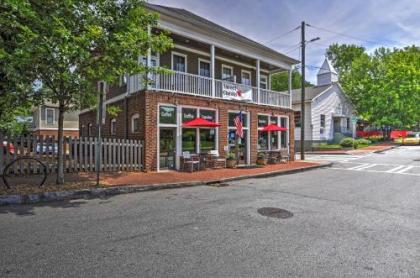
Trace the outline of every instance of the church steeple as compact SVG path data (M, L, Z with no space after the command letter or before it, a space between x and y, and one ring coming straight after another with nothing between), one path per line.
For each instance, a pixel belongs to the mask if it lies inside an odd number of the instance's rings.
M338 74L332 65L329 59L326 57L317 75L317 85L319 86L331 84L335 82L338 82Z

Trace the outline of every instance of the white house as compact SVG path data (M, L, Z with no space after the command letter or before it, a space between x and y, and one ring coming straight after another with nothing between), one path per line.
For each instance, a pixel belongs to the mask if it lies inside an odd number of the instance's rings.
M317 75L317 85L313 87L305 87L305 140L307 148L311 148L313 143L327 142L334 139L334 136L338 137L347 136L353 136L355 132L355 124L351 121L355 113L353 106L344 93L338 81L338 75L330 61L326 58ZM295 145L299 146L301 131L301 89L292 90L292 107L295 112Z

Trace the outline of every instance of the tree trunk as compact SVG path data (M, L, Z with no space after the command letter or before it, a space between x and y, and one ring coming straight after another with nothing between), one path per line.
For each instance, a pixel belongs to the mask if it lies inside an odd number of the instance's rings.
M63 158L63 131L64 125L63 127L64 115L64 104L60 103L59 106L58 128L58 142L57 163L57 174L56 185L60 185L64 184L64 179Z

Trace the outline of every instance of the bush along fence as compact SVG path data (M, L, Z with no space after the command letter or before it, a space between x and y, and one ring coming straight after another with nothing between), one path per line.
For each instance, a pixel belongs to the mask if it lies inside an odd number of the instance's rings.
M19 136L15 137L0 134L0 175L7 164L21 157L29 157L38 159L46 165L48 173L52 173L57 171L57 164L58 142L56 137L31 136ZM142 141L138 140L133 140L109 138L102 138L102 155L101 170L106 172L117 171L134 171L143 169L144 145ZM82 137L78 138L66 137L64 140L63 150L64 164L64 171L68 173L75 172L90 172L95 171L95 154L97 146L97 138L93 137ZM20 160L8 169L9 174L23 174L40 173L41 164L28 160Z

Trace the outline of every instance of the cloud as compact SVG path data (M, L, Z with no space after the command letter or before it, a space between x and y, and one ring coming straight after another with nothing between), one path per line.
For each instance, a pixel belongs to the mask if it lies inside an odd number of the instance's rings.
M378 46L399 47L414 44L420 44L420 0L354 0L350 1L318 0L290 0L240 0L151 0L152 3L187 9L216 23L266 45L289 56L299 59L299 51L296 47L300 40L300 32L296 31L268 44L267 42L280 35L300 25L302 20L314 26L345 34L351 37L346 37L322 30L307 27L306 38L322 37L317 43L309 44L307 48L307 64L320 67L324 58L325 49L332 43L351 43L365 46L370 52ZM307 72L308 78L311 82L315 82L317 70L316 68L308 68Z

